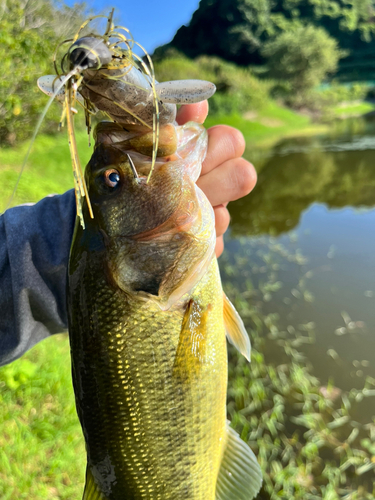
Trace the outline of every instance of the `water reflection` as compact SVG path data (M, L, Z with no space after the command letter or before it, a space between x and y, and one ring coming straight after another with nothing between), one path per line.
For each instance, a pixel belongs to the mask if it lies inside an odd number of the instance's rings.
M375 251L375 121L371 120L350 121L340 125L327 136L283 141L265 154L258 175L258 186L250 196L230 205L232 219L231 234L227 241L229 261L242 267L238 281L244 289L250 281L255 290L254 299L260 301L263 314L278 314L281 328L288 330L302 324L313 323L317 342L305 349L320 379L326 381L333 376L341 388L350 388L367 375L375 375ZM277 258L275 250L280 244L283 250ZM271 289L265 289L264 283L271 283ZM289 259L288 254L298 258ZM279 284L272 289L272 283Z
M250 197L240 200L231 206L232 226L234 234L250 234L254 235L267 234L278 235L289 231L297 226L303 212L314 203L325 204L328 208L355 207L375 207L375 136L355 136L352 141L347 138L339 138L332 140L328 137L284 141L272 150L272 156L265 161L258 173L258 185Z

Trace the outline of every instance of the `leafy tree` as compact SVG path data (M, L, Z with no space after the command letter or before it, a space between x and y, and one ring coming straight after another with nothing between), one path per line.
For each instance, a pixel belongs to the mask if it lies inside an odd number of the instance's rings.
M3 8L0 12L0 58L2 62L1 68L2 72L0 80L0 144L14 144L18 141L26 138L31 134L37 119L46 102L45 96L38 90L36 83L39 76L53 72L52 57L59 42L65 38L68 31L80 25L82 21L83 5L78 5L72 9L64 6L58 9L54 5L51 0L11 0L3 3ZM55 107L55 124L61 112L61 108Z
M347 57L340 64L343 73L347 74L349 79L359 78L370 80L375 78L373 55L375 51L375 0L201 0L199 6L188 26L182 26L169 44L156 50L156 55L163 55L166 49L173 47L191 57L196 57L204 54L216 56L241 65L265 64L262 54L263 44L277 36L294 24L312 25L324 28L333 38L337 39L341 48L347 51Z
M293 92L297 97L305 94L319 84L328 74L336 71L339 59L343 55L339 48L336 40L329 36L327 32L322 28L317 28L313 26L304 26L300 25L282 33L278 36L264 45L262 51L263 55L267 58L271 76L279 80L287 80L291 86Z
M208 80L212 82L216 85L217 91L209 100L210 114L230 114L235 113L242 114L247 111L261 108L268 100L270 83L257 79L247 68L243 68L214 57L206 56L202 56L194 60L188 59L183 55L169 50L168 56L161 61L156 61L154 65L156 76L159 81L165 81L177 79L199 79Z
M167 49L173 47L191 57L195 57L201 54L218 56L239 64L260 63L259 49L264 35L272 32L272 22L270 16L271 12L272 0L201 0L198 9L194 14L188 27L182 26L177 32L171 44L156 50L155 56L162 56Z
M343 32L353 32L358 30L363 40L369 42L375 33L375 25L374 21L375 9L374 0L309 0L310 8L310 13L306 13L306 4L305 0L285 0L284 4L287 9L289 5L294 5L296 12L299 16L308 14L318 20L325 18L339 21L339 29Z

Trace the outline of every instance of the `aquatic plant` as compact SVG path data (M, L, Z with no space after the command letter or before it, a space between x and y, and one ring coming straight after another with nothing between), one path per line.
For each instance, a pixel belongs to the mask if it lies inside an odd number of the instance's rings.
M224 287L244 320L252 341L252 361L250 365L231 348L229 378L228 413L234 427L256 452L264 474L264 484L258 499L350 500L373 499L375 494L375 417L366 418L366 403L372 405L375 394L375 379L358 372L358 380L364 379L362 387L356 380L350 390L337 387L334 380L320 381L307 357L308 351L316 342L314 322L282 328L279 316L272 304L274 294L284 291L288 308L295 301L314 301L308 289L308 281L313 272L306 270L306 260L298 249L293 253L274 239L268 238L240 239L240 249L224 255L221 264ZM301 278L294 288L288 289L280 279L281 270L287 260L300 269ZM335 350L329 349L326 363L336 363L341 360ZM343 318L347 328L354 323L344 314ZM357 360L357 371L361 372L366 365ZM229 241L229 246L237 244Z

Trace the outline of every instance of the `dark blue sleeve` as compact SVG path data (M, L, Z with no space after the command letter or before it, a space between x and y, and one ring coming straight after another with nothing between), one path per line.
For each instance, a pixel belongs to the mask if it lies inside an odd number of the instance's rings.
M74 190L61 195L50 196L33 205L25 205L12 208L0 216L0 365L8 363L19 357L39 341L51 334L64 332L67 328L66 291L66 281L68 260L75 219L75 203Z

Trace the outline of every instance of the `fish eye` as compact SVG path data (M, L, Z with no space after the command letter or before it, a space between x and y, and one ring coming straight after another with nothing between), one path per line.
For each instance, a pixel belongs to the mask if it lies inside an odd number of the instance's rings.
M114 188L118 186L120 182L120 175L118 171L114 169L109 169L104 172L104 181L107 186L111 188Z

